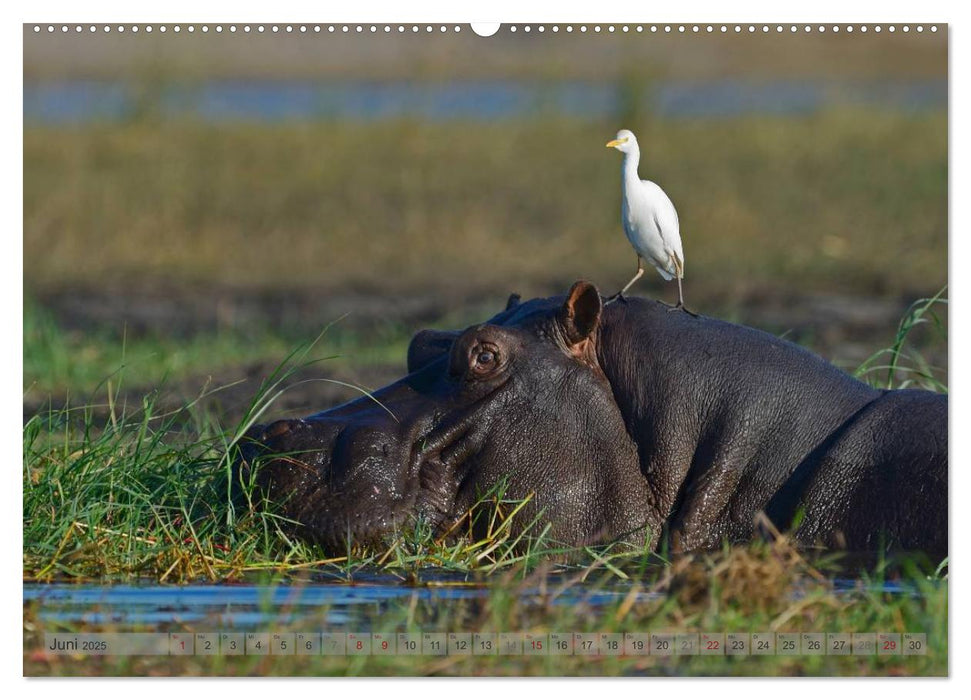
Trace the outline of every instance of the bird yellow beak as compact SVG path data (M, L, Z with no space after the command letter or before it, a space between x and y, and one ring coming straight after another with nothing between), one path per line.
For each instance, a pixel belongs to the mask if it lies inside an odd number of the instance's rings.
M607 148L614 147L626 143L628 139L624 138L622 139L616 139L609 142L606 145Z

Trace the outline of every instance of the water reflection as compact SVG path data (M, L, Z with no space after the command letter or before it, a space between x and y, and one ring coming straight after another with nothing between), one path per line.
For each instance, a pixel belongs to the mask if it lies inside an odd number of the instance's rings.
M419 602L446 606L449 602L483 600L490 595L490 585L468 583L457 577L443 575L425 579L426 585L404 585L394 576L372 575L352 583L312 581L279 585L229 584L170 586L153 584L131 585L24 584L24 602L34 604L41 621L75 626L81 624L164 627L173 625L206 623L213 629L269 629L275 626L292 628L303 623L333 629L356 629L365 631L390 608L404 609ZM630 593L632 582L617 582L610 585L566 585L553 600L554 605L572 608L581 604L593 610L617 604ZM911 585L895 581L876 584L850 579L837 579L832 582L835 594L847 594L864 590L889 594L917 596L919 592ZM564 577L552 576L545 579L543 590L533 586L517 590L516 594L526 605L550 602L549 594L565 581ZM642 591L637 594L638 602L658 598L663 593Z
M919 80L841 81L810 80L742 81L661 81L643 86L632 95L628 86L577 81L541 82L490 81L442 82L375 82L329 83L306 81L211 81L195 85L175 84L147 90L127 83L86 80L25 83L24 90L24 123L63 124L126 120L148 112L168 117L188 116L206 121L245 121L268 122L325 119L381 119L406 117L433 120L490 120L544 114L594 118L614 116L637 101L637 107L663 116L719 118L751 114L805 114L835 105L857 104L907 111L942 108L947 106L947 80Z

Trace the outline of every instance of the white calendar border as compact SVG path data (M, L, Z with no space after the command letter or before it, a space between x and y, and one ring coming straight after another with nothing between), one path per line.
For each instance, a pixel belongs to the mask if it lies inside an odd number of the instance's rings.
M4 95L22 94L22 45L20 24L27 21L104 20L132 22L256 20L401 21L440 21L457 22L509 20L520 22L633 21L671 22L762 21L785 22L958 22L951 30L952 83L950 124L969 122L971 31L953 2L884 2L865 7L837 0L815 0L802 6L772 2L697 2L692 5L649 3L634 1L585 3L564 0L554 5L501 0L471 6L442 0L410 4L378 0L367 3L317 4L277 1L271 4L206 3L171 0L165 3L93 2L84 3L60 1L7 5L3 8ZM952 128L949 185L952 197L950 228L965 234L950 238L950 289L951 312L950 341L953 348L967 348L968 318L961 277L969 268L966 242L971 226L968 197L954 198L954 192L968 192L969 137ZM2 488L7 523L2 541L7 562L22 561L21 538L8 533L22 532L19 469L12 468L20 440L21 407L14 404L22 392L22 348L19 340L4 348L4 411L1 422L7 478L18 478L16 488ZM12 565L3 581L5 629L18 632L5 636L0 655L6 675L22 677L18 640L22 623L22 583ZM15 327L22 305L22 241L12 246L20 255L2 255L5 328ZM129 679L87 681L87 687L106 697L168 698L175 688L163 683L147 683ZM22 111L4 110L6 140L3 163L10 183L22 179ZM375 681L347 685L348 693L394 692L395 700L441 692L440 681ZM786 682L784 693L797 699L831 691L832 685L764 680L733 681L730 692L769 692L766 683ZM951 414L967 419L967 375L962 363L951 352L949 366ZM966 509L950 509L952 560L963 563L968 545ZM22 230L22 190L15 187L3 192L7 236ZM652 679L649 693L682 693L689 688L700 690L721 680ZM584 698L598 691L594 681L552 680L558 700ZM18 686L21 695L64 698L65 682L35 682ZM968 465L969 452L967 431L951 431L952 464ZM966 594L951 595L951 625L969 631ZM462 683L461 691L466 698L490 697L509 686L501 680L502 686L486 683ZM882 681L879 691L883 697L912 697L920 681L892 684ZM968 495L967 469L952 470L951 497ZM648 692L643 681L611 680L610 693ZM176 692L213 692L211 680L182 680ZM271 688L244 680L235 681L233 691L263 695ZM309 680L285 680L289 692L321 692ZM969 645L952 631L949 648L956 659L965 656ZM971 672L958 663L950 668L955 680L967 681ZM840 689L867 692L851 679L835 681ZM958 684L936 684L932 692L953 691ZM957 590L967 590L959 575ZM527 681L520 688L528 691L532 683Z

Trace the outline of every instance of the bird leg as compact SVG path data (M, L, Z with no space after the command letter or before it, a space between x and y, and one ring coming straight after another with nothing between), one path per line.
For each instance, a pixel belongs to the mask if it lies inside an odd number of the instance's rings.
M644 273L644 268L643 261L639 255L638 257L638 267L637 271L630 281L617 293L609 297L605 300L605 304L610 303L618 299L624 300L624 294Z
M682 278L679 273L676 279L677 279L678 289L678 301L676 305L669 308L669 311L682 310L694 317L698 317L698 314L690 310L684 305L682 287ZM680 267L678 267L678 271L680 274L681 270Z

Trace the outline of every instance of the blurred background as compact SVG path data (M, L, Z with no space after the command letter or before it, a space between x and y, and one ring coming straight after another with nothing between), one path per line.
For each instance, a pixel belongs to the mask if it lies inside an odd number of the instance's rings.
M60 31L24 29L24 417L48 405L104 403L109 393L128 402L156 389L175 402L201 394L218 414L234 418L286 353L330 325L313 352L328 359L305 372L374 388L402 374L408 338L421 327L462 327L499 311L509 293L557 295L582 276L612 294L629 279L637 263L620 225L620 154L603 148L620 127L634 130L642 146L641 177L659 182L678 207L686 261L685 300L696 311L756 326L803 344L849 370L892 341L898 322L913 300L934 295L947 283L947 33L822 33L693 34L579 30L505 26L490 39L462 31L391 30L279 32L175 32ZM310 382L284 395L277 413L303 415L356 394L344 386ZM916 347L946 382L947 340L916 335ZM649 270L634 293L674 301L677 290Z

